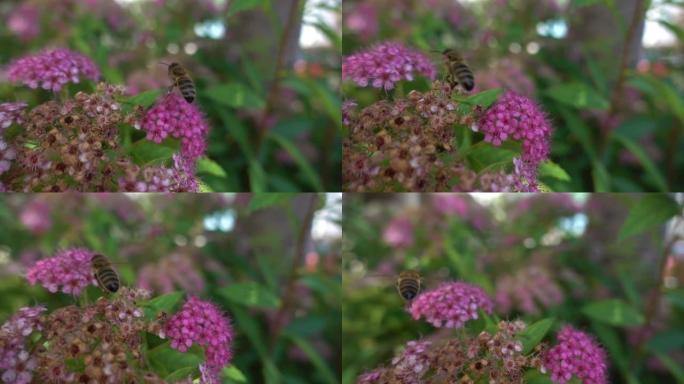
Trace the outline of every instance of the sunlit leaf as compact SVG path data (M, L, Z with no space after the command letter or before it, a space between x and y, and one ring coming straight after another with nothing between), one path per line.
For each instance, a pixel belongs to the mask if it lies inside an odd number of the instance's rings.
M556 320L553 318L547 318L538 321L530 325L523 331L516 336L523 343L523 354L527 355L529 353L539 344L553 325Z
M250 282L248 283L241 283L231 284L223 288L218 291L220 295L236 303L248 306L249 307L272 308L278 308L281 303L281 299L266 287L255 282Z
M546 177L553 178L564 181L569 181L570 177L568 173L559 165L549 160L542 162L539 166L538 172L540 177Z
M560 84L548 89L545 93L557 101L577 108L598 109L606 109L610 106L608 100L601 95L593 88L583 83L567 83L565 84Z
M247 383L247 379L243 373L239 369L233 365L223 368L222 373L223 378L227 379L235 383Z
M582 308L583 313L593 319L610 325L619 326L634 326L643 324L644 318L642 314L625 302L619 299L609 299L607 300L597 301L589 303Z
M196 172L201 175L202 174L212 175L218 177L226 177L227 175L224 169L217 163L213 160L206 157L203 157L197 160Z
M681 206L669 196L665 194L650 194L643 197L631 207L628 215L620 231L619 238L621 240L664 224L672 217L681 212Z
M282 205L297 195L290 193L262 193L258 194L251 194L249 204L248 206L249 212L252 212L263 209Z
M646 172L651 178L656 185L659 191L665 192L669 189L665 177L642 147L631 139L621 135L616 134L612 136L625 147L630 152L637 158Z
M243 108L260 109L264 107L264 100L256 93L246 86L240 83L229 83L212 86L204 90L204 94L211 99L220 104L234 108Z

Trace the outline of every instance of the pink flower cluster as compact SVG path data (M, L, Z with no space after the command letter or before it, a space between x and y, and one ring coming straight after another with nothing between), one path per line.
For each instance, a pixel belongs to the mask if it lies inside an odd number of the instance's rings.
M428 349L431 345L431 341L409 341L404 350L400 355L393 358L392 363L398 379L407 383L419 383L421 375L430 367L430 358Z
M65 49L58 48L46 50L34 55L26 56L12 62L7 69L7 75L10 81L23 83L31 88L35 89L39 87L57 92L68 83L78 83L83 78L97 80L100 76L99 70L93 61L82 54Z
M79 295L81 291L89 285L96 285L97 283L92 274L90 266L90 261L94 253L92 251L82 248L74 248L58 252L55 256L45 259L40 260L32 267L28 271L26 277L32 285L39 283L51 292L54 293L60 290L65 293L75 295Z
M25 42L32 40L40 34L40 15L39 10L34 4L26 3L17 6L8 17L7 26L10 31L21 40Z
M3 372L1 378L4 383L26 384L30 383L32 379L32 373L37 366L35 359L31 357L25 347L25 339L35 330L41 330L40 316L47 308L39 305L35 307L26 307L22 308L8 320L4 323L0 329L0 336L2 339L0 342L0 371Z
M548 157L550 150L550 140L552 128L543 111L531 100L524 96L519 95L509 90L503 95L483 114L478 123L479 130L485 134L485 141L498 146L508 139L522 141L522 161L535 166Z
M371 85L375 88L393 89L396 82L403 80L413 80L415 73L434 79L436 75L436 71L431 61L426 56L419 52L405 47L398 43L386 42L369 50L357 53L345 58L342 65L342 80L350 79L362 88Z
M356 32L362 40L367 41L373 38L378 32L379 28L378 17L378 13L375 5L368 3L360 3L352 6L351 10L345 15L344 20L345 26L351 31Z
M209 128L202 114L196 106L185 101L182 96L175 92L166 95L153 107L147 112L142 121L141 126L147 133L147 139L159 143L169 136L181 139L181 152L188 159L195 159L202 156L206 149L206 140Z
M409 311L414 319L417 320L423 317L435 327L457 328L461 328L467 321L479 318L478 310L482 310L487 313L491 313L493 309L493 302L488 296L482 288L463 282L448 282L433 290L425 292L419 295L410 303Z
M220 371L232 358L231 344L234 337L234 332L228 318L223 315L220 309L213 304L191 296L186 302L181 310L170 318L165 326L164 333L171 339L171 347L185 353L195 342L205 347L206 363L203 367L203 376L214 378L218 381L218 375Z
M0 104L0 132L11 126L14 123L21 124L23 121L21 116L23 111L27 105L25 102L9 102Z
M406 217L394 217L385 228L383 232L383 239L386 244L396 248L403 248L410 247L414 243L413 230L413 225L410 219Z
M468 202L458 194L446 193L440 193L433 195L432 201L433 206L437 212L447 215L455 215L461 217L465 217L468 212Z
M16 158L16 153L15 149L11 147L4 141L0 138L0 175L9 170L11 166L11 162Z
M50 207L46 202L39 199L33 199L24 206L20 213L20 220L23 225L35 234L39 234L48 230L51 226Z
M607 384L607 367L605 351L601 348L591 336L570 326L565 326L558 334L559 343L547 351L543 358L543 371L550 372L551 378L555 383L564 384L574 377L580 379L583 384Z

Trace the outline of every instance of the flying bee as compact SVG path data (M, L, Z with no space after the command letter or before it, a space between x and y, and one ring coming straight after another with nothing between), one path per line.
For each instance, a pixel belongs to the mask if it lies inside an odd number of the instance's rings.
M396 283L396 287L398 292L400 296L404 301L409 302L413 300L418 294L420 292L422 279L421 275L415 270L407 270L402 272L397 276Z
M169 89L170 92L175 87L177 87L183 97L188 103L192 103L194 101L196 94L195 86L186 69L181 64L174 62L168 64L161 62L163 64L168 66L168 75L173 84Z
M101 289L107 292L113 293L117 292L120 286L120 280L109 259L101 254L96 254L92 256L90 263L93 274Z
M456 50L448 48L443 51L442 52L447 69L447 75L446 80L453 90L456 86L460 86L467 91L471 91L474 87L474 76L471 70L462 57Z

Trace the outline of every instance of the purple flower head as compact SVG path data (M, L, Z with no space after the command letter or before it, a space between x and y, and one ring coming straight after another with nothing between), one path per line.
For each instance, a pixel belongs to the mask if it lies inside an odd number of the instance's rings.
M513 159L515 180L514 183L515 190L519 192L538 192L537 173L537 169L536 164L533 164L518 157Z
M26 307L22 308L8 320L4 323L0 329L0 334L2 341L0 344L0 370L2 373L1 380L6 383L29 384L32 379L32 372L36 369L37 365L35 358L31 357L29 353L26 349L25 340L34 330L39 330L42 328L40 318L41 314L47 309L43 306L38 306L34 307Z
M25 102L9 102L0 104L0 133L4 130L9 127L14 123L20 124L23 122L22 115L23 110L28 106Z
M171 340L171 347L185 353L194 343L205 347L206 363L202 369L210 371L207 376L215 377L218 373L232 358L231 344L234 337L234 333L229 318L223 315L219 308L213 304L191 296L186 302L181 310L170 318L165 327L164 332Z
M16 153L15 149L11 147L4 141L0 138L0 175L1 175L10 169L12 160L16 159Z
M342 79L350 79L362 88L371 85L375 88L383 88L387 90L394 88L395 83L402 80L413 80L415 74L424 75L434 80L437 72L430 60L420 52L405 47L398 43L387 42L368 50L354 54L345 58L342 65Z
M26 56L12 62L7 69L7 75L10 81L22 83L34 89L39 87L57 92L68 83L78 83L83 78L97 80L100 76L100 71L92 60L82 54L65 49L59 48L46 50L34 55Z
M380 368L360 375L357 379L356 384L372 384L377 383L379 379L380 379L385 372L385 368Z
M552 128L543 111L531 100L524 96L519 95L511 91L507 91L504 95L499 98L484 114L480 119L478 125L480 130L485 134L485 141L498 146L508 139L522 141L522 160L535 165L547 158L550 151L550 139Z
M403 217L396 217L390 221L384 230L383 235L383 239L385 243L393 247L400 248L410 247L414 243L413 230L413 226L409 218Z
M437 212L443 213L447 215L456 215L461 217L465 217L468 212L468 205L466 200L462 197L457 194L444 193L440 193L433 196L432 203L433 201L433 206Z
M344 22L347 28L359 35L362 40L367 41L377 35L379 28L377 8L373 4L361 3L352 6L352 9L344 16Z
M7 24L8 29L22 41L27 42L34 39L40 32L40 15L39 10L35 5L28 3L30 4L22 4L18 6L13 10L8 19Z
M462 282L448 282L433 290L425 292L417 296L410 304L409 311L414 319L417 320L423 317L435 327L457 328L461 328L466 321L478 319L478 310L482 310L487 313L491 313L493 309L493 302L488 296L482 288Z
M185 101L182 96L174 91L164 96L159 102L146 113L140 126L147 132L147 139L160 144L166 137L170 136L181 140L181 152L187 158L193 160L203 155L206 149L206 138L208 134L209 128L200 111L196 106Z
M544 354L542 372L550 371L552 382L564 384L576 376L584 384L604 384L608 382L606 356L605 352L591 336L570 326L565 326L558 334L558 344Z
M20 220L23 225L35 234L39 234L45 232L50 229L51 225L50 210L50 206L44 201L38 199L34 199L25 206L20 213Z
M90 266L90 261L94 253L92 251L82 248L74 248L58 252L55 256L40 260L32 267L28 271L26 277L33 286L38 282L44 287L54 294L59 290L67 294L78 295L81 291L89 285L96 285L97 283L92 274Z
M428 349L432 343L429 341L409 341L401 354L393 358L392 363L396 375L399 380L404 383L420 383L422 374L430 368L430 357Z

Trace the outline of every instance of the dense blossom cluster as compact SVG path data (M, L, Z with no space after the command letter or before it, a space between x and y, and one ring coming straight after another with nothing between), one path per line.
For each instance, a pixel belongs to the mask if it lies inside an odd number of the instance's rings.
M547 351L543 358L543 368L549 372L553 381L560 384L565 384L574 377L580 379L583 384L604 384L608 383L606 356L604 351L591 336L570 326L566 326L558 334L558 344Z
M507 322L502 320L492 333L483 332L474 337L463 333L457 338L435 341L425 340L408 342L405 349L386 367L382 367L360 375L357 380L357 384L412 384L437 382L470 383L482 382L514 384L524 383L523 370L527 368L541 369L542 360L540 356L544 351L542 344L531 354L523 355L522 343L515 337L527 327L523 321Z
M19 219L23 225L35 234L43 233L50 229L52 223L50 215L51 211L50 207L48 203L38 198L36 198L27 203L22 209L19 215Z
M221 370L232 358L232 352L230 345L234 337L234 332L228 318L213 304L199 299L195 297L191 297L179 312L170 318L164 328L164 333L171 341L171 347L186 352L195 342L205 348L206 364L203 368L203 374L213 382L219 382L218 377Z
M97 80L100 76L100 72L94 62L82 54L61 48L45 50L37 54L23 57L12 62L7 69L7 75L10 81L23 83L31 88L41 88L57 92L68 83L78 83L83 79Z
M166 137L173 137L181 140L181 151L184 156L190 159L195 159L203 155L206 149L206 139L209 129L205 120L198 108L193 104L186 102L181 95L175 92L171 92L158 101L145 115L140 123L142 128L147 132L147 138L157 143L161 143Z
M6 189L16 191L48 191L57 192L69 190L82 191L166 191L171 192L198 191L198 184L194 174L194 161L181 153L175 156L172 164L152 164L138 165L127 149L121 147L119 125L124 124L135 125L142 113L141 109L126 112L117 100L124 95L124 87L99 84L93 94L79 92L73 98L60 101L48 101L23 114L22 133L6 141L0 141L0 181ZM197 144L194 138L186 138L189 144L184 148L195 156L205 143Z
M20 124L23 122L23 111L28 105L24 102L9 102L5 103L0 103L0 133L2 133L6 128L10 127L13 123Z
M423 317L435 327L462 328L467 321L479 318L478 310L487 313L491 313L493 309L493 302L482 288L463 282L450 282L443 284L436 289L419 294L411 303L408 309L413 318L417 320Z
M40 260L32 267L28 271L26 277L32 285L39 283L51 292L61 291L68 294L77 295L89 285L96 285L97 283L92 274L90 267L90 261L94 252L81 248L75 248L58 252L55 256Z
M497 310L503 313L508 313L515 307L528 314L538 314L541 308L551 308L558 305L563 301L564 297L562 290L547 270L539 266L533 265L522 268L511 275L507 275L498 279L496 285L497 289L495 299Z
M383 239L386 244L396 248L401 248L410 247L414 243L413 231L414 229L411 220L407 217L396 217L390 221L383 231Z
M9 319L4 323L0 329L0 372L2 372L0 379L5 383L27 384L32 382L33 372L37 367L37 362L35 358L31 356L27 349L25 341L34 331L40 331L42 328L41 314L47 309L43 306L37 306L35 307L25 307L20 309Z
M405 47L398 43L386 42L368 50L354 54L345 58L342 65L342 79L350 79L361 87L371 86L375 88L392 89L397 82L404 80L412 80L416 74L425 76L433 80L436 75L436 71L429 58L417 51Z
M514 161L514 166L510 173L503 170L489 170L477 173L460 158L454 133L454 124L474 128L479 109L464 115L457 114L457 103L451 99L452 90L450 86L440 81L434 81L431 90L425 92L411 91L406 99L382 100L358 111L352 101L345 102L343 109L343 119L349 128L349 134L343 144L343 182L346 190L359 192L368 191L452 191L457 192L480 191L502 192L517 191L537 191L536 170L538 163L531 161L532 153L540 153L536 146L523 142L523 154Z

